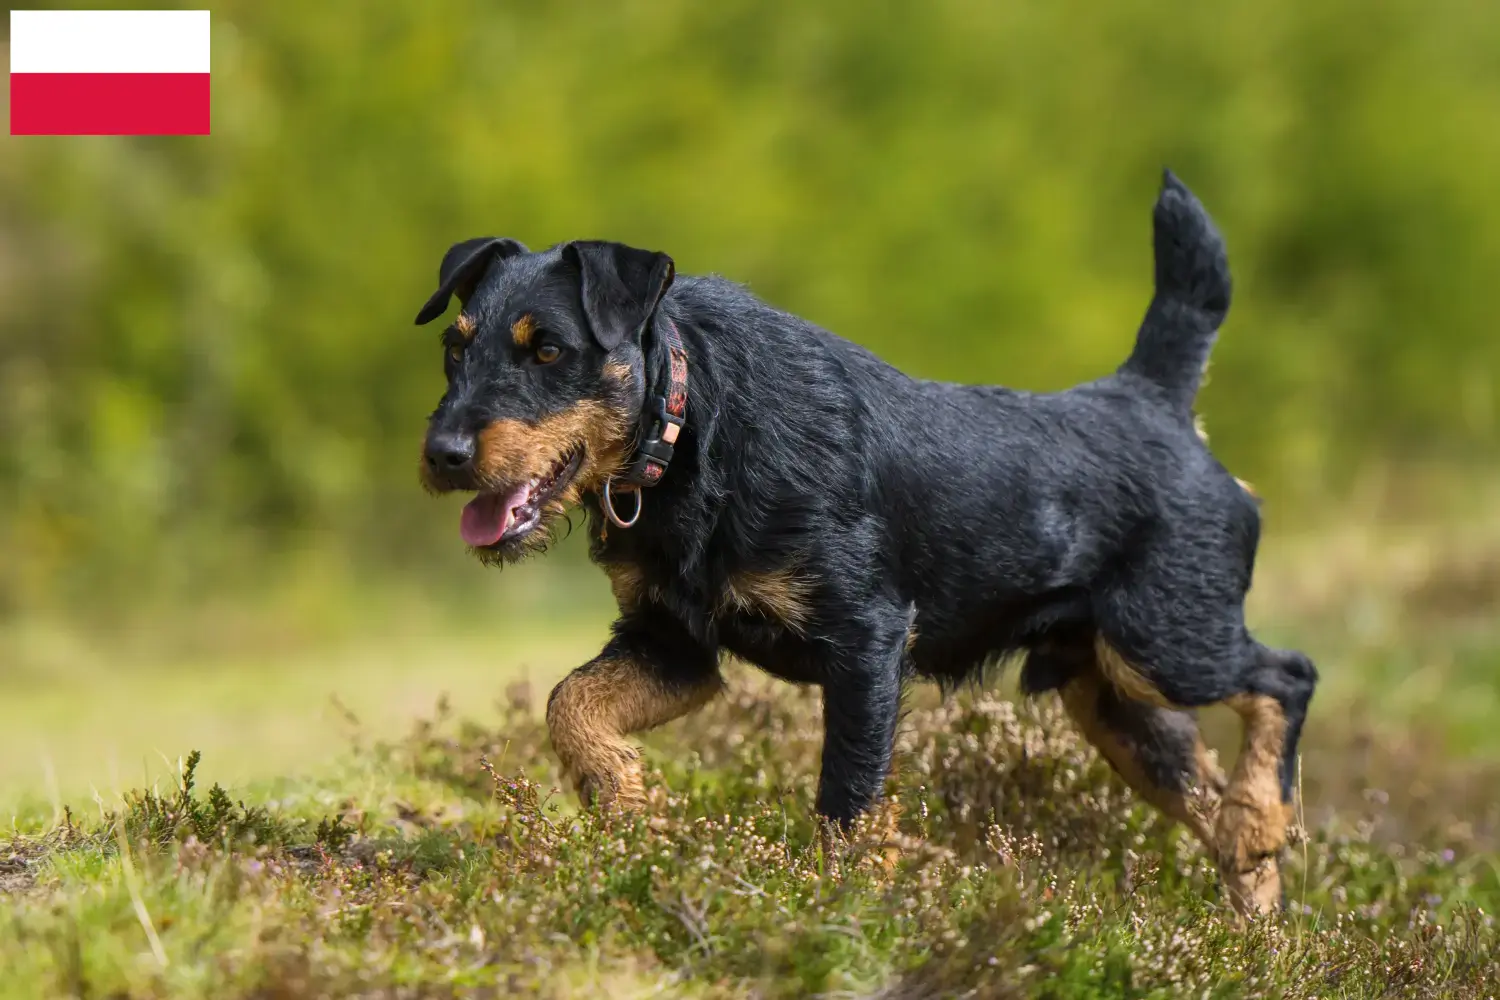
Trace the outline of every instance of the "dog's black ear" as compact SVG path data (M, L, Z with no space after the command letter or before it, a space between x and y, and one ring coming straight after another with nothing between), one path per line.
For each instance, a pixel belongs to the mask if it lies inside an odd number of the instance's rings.
M604 350L610 350L627 338L632 338L640 332L674 279L675 271L673 260L666 254L633 248L618 243L598 241L576 241L565 245L563 252L578 267L581 277L581 301L594 338Z
M462 305L467 302L492 261L528 252L526 247L517 241L508 238L482 237L457 243L448 250L440 264L438 289L426 302L415 319L418 325L426 324L442 315L446 310L452 296L456 294Z

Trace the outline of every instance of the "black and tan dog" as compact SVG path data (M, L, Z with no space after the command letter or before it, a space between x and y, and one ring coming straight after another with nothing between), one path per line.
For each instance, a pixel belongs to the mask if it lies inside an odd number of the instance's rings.
M605 242L573 242L538 253L502 237L469 240L449 250L419 324L440 317L455 294L464 308L442 337L448 389L430 420L421 472L431 490L475 492L462 515L461 536L484 561L510 561L542 548L569 504L582 503L590 514L593 559L610 575L621 613L601 654L557 685L547 709L555 750L585 799L633 807L644 800L638 753L626 737L700 708L721 689L720 653L726 650L784 679L823 687L825 736L817 809L842 825L873 805L888 773L904 684L917 677L956 684L1011 653L1026 653L1022 682L1029 692L1056 690L1084 733L1138 793L1195 831L1214 851L1232 901L1243 911L1269 910L1280 898L1277 858L1289 823L1298 737L1317 676L1308 658L1257 643L1242 619L1259 533L1258 505L1195 433L1193 399L1230 299L1230 281L1221 238L1195 197L1168 173L1155 208L1155 293L1129 359L1110 376L1052 395L912 379L860 348L714 277L676 277L669 256ZM1206 757L1191 708L1226 704L1243 718L1243 747L1227 783Z

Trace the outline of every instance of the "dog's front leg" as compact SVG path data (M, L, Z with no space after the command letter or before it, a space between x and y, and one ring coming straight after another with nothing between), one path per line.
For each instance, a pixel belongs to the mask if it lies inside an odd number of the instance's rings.
M553 747L583 803L637 810L646 803L639 752L626 737L669 722L698 708L713 698L723 688L715 654L690 639L670 622L651 621L638 614L616 622L614 637L599 656L570 674L555 687L548 701L547 718Z
M908 628L902 628L897 635L883 637L858 666L838 669L823 685L825 738L817 803L818 813L845 830L879 798L889 771L902 694L902 665Z

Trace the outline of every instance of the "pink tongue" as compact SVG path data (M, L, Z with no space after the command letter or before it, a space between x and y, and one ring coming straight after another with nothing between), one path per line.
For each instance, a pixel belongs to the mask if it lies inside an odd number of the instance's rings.
M476 497L465 506L461 516L460 531L463 541L470 546L485 547L497 543L514 523L516 510L529 498L530 485L523 485L507 494L482 494Z

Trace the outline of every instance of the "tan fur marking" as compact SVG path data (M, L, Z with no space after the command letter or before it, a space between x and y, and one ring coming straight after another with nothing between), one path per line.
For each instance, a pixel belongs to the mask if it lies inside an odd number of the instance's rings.
M1280 702L1266 695L1239 694L1224 703L1240 715L1244 726L1242 745L1224 797L1216 827L1215 843L1222 877L1236 909L1242 913L1267 913L1280 904L1279 852L1286 842L1286 829L1292 818L1292 809L1282 801L1279 771L1287 724Z
M605 377L621 383L629 383L632 379L632 372L629 364L616 360L605 361L602 371Z
M511 419L495 421L479 432L474 466L480 486L486 490L511 488L549 473L562 458L582 446L584 459L572 481L546 505L543 526L527 536L523 543L529 550L544 546L550 537L549 524L587 491L597 490L606 478L617 473L625 465L630 421L626 415L600 400L584 399L564 411L534 423ZM446 487L435 481L425 460L419 467L420 479L429 492L442 493ZM483 561L495 558L488 550L475 550Z
M739 572L730 575L720 602L720 614L733 611L762 613L794 632L801 635L811 616L810 597L812 587L811 582L789 570L776 570L763 573Z
M699 708L720 692L723 683L717 674L692 688L673 688L663 685L652 672L631 659L599 658L572 672L552 692L546 713L552 743L567 776L584 802L635 810L646 804L639 750L625 739L629 735L654 728Z
M1211 844L1224 778L1215 766L1200 736L1195 749L1196 774L1193 788L1186 792L1161 787L1151 780L1141 765L1134 748L1100 717L1098 707L1105 679L1090 671L1065 684L1060 692L1065 709L1083 734L1127 784L1147 801L1169 816L1185 825L1206 844Z
M596 400L583 400L561 412L534 423L511 419L495 421L480 431L475 465L481 480L496 487L518 484L547 473L560 458L578 446L586 450L585 462L574 482L572 494L595 487L624 465L629 423L625 415Z
M530 345L535 332L535 320L529 313L517 319L511 326L511 333L514 344L519 347L526 347Z
M645 599L651 595L654 588L648 587L639 568L629 564L605 564L603 567L610 580L612 591L619 607L622 612L638 607Z
M1096 661L1102 674L1123 697L1159 707L1170 708L1175 707L1118 651L1101 636L1095 638Z
M460 313L455 320L454 326L457 332L466 339L471 339L477 328L477 324L474 318L464 313Z

